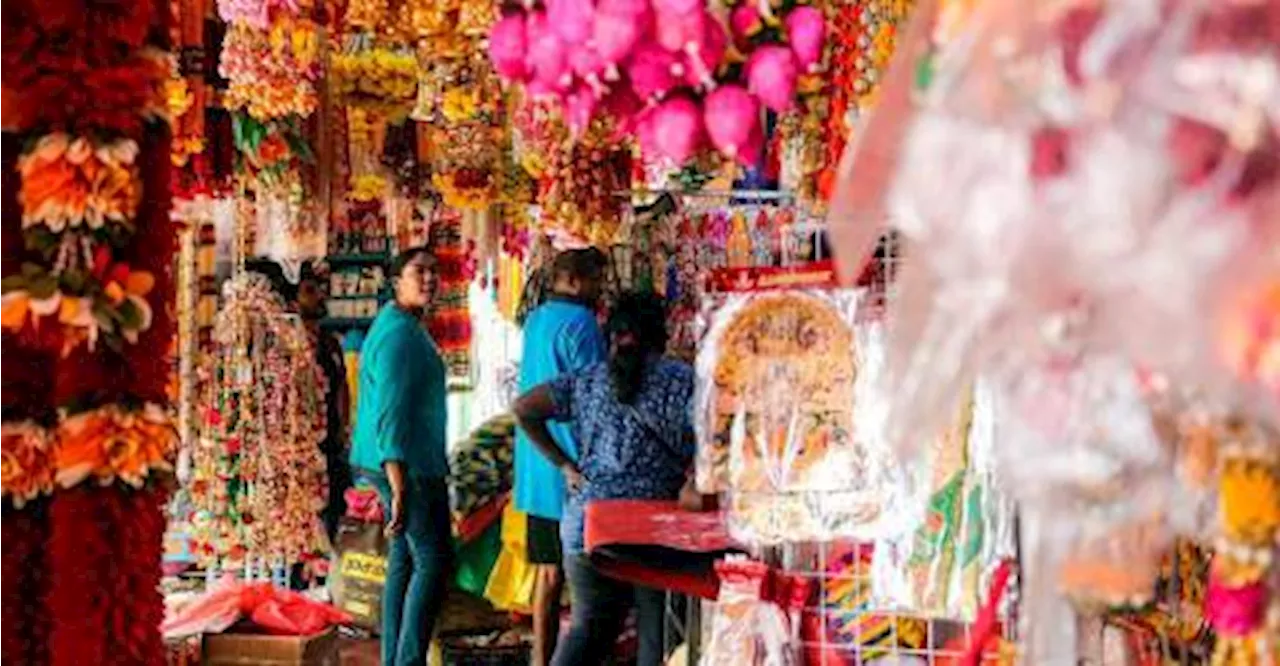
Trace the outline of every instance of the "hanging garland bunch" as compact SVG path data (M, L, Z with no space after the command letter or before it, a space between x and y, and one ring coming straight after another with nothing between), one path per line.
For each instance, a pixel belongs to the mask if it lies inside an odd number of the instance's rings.
M286 315L284 306L263 277L248 273L227 284L225 306L218 314L214 331L215 351L209 355L207 409L193 454L192 524L197 552L208 562L224 566L237 565L253 560L277 565L308 559L325 550L327 544L318 518L326 487L324 464L317 444L325 434L324 378L309 347L310 342L300 321Z
M385 48L373 48L345 52L337 55L331 60L330 75L337 104L364 109L390 122L398 122L407 117L413 107L417 95L418 83L418 63L416 57L411 53Z
M0 88L4 190L1 336L8 353L0 439L5 583L0 624L6 661L55 665L110 662L142 665L162 663L164 652L159 627L164 611L158 585L169 477L177 442L165 395L172 364L160 351L170 348L175 324L168 309L175 236L169 216L170 102L167 88L175 67L169 52L170 3L151 0L13 0L4 6L0 59L7 71Z

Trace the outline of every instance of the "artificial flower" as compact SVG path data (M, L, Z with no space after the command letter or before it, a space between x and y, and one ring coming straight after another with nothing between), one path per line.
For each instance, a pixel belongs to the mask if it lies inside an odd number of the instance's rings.
M350 197L355 202L368 202L379 201L386 196L389 186L387 179L375 174L367 174L352 177Z
M418 63L416 57L411 53L379 48L335 55L331 61L330 74L334 92L339 104L374 112L390 120L396 120L407 115L414 105L418 88Z
M318 99L314 82L320 77L315 25L308 20L298 19L273 27L271 33L264 33L242 24L234 24L225 39L218 71L230 81L224 102L229 108L246 110L253 118L264 121L293 115L306 117L316 110Z
M54 477L50 454L51 447L47 430L30 421L0 423L0 491L13 502L14 507L20 509L28 502L52 490Z
M114 405L72 415L61 422L56 432L57 442L55 449L56 482L63 488L70 488L92 477L104 485L118 480L134 487L141 487L149 473L155 470L170 470L172 456L176 453L178 441L177 431L165 410L154 404L147 404L137 411L127 410Z
M142 194L135 162L138 154L137 143L127 138L96 145L88 139L71 137L62 133L53 133L40 138L31 150L19 157L17 166L21 179L19 199L23 212L22 221L24 229L43 225L56 234L68 229L99 229L107 224L128 225L136 213Z

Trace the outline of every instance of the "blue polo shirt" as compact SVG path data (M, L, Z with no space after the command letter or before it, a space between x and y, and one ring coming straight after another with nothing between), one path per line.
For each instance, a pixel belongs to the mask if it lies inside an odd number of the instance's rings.
M362 344L357 397L358 402L350 458L353 467L377 474L383 473L383 464L389 461L400 461L410 474L422 480L444 478L449 474L446 451L447 402L445 366L434 343L416 317L389 302L379 313Z
M533 311L526 320L523 333L523 354L519 376L519 390L522 394L567 372L574 372L603 361L607 354L605 341L594 312L579 302L553 295L548 301ZM530 515L551 520L559 520L563 512L566 490L561 472L541 454L523 431L518 429L515 451L514 498L516 509ZM577 460L578 450L568 424L550 423L549 429L554 439L571 459Z

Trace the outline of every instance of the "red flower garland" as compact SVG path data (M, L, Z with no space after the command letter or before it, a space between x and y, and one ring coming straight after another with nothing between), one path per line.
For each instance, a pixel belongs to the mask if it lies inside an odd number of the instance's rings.
M43 586L48 582L43 560L47 528L46 501L40 500L21 510L14 510L6 504L0 524L0 537L4 545L0 553L0 574L4 580L2 601L0 599L0 649L9 663L22 664L48 664L48 617L41 602L44 596Z
M110 490L82 486L54 495L50 503L49 532L45 565L51 576L45 601L51 624L49 641L51 648L51 666L99 663L107 654L107 610L111 603L131 603L126 599L110 599L110 567L114 566L109 532L104 528L101 511L113 498Z

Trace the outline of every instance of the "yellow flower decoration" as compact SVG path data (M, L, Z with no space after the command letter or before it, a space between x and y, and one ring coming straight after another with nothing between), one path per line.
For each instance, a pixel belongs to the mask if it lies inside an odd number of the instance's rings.
M1267 547L1280 527L1280 478L1274 461L1236 457L1224 461L1220 479L1219 514L1224 536L1228 539L1252 547Z
M389 183L383 176L366 174L353 177L351 183L350 198L357 202L370 202L379 200L385 197L389 189Z
M51 491L53 487L53 469L49 456L52 447L48 432L43 428L30 421L17 422L7 422L0 425L0 493L11 500L15 508L21 508L28 502Z

